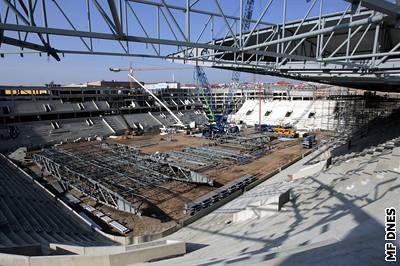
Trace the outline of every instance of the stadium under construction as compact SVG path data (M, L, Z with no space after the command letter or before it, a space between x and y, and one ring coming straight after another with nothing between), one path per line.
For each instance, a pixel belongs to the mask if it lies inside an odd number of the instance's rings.
M340 1L345 8L337 12L328 12L323 0L304 1L304 14L289 21L287 11L294 4L289 0L262 1L242 0L234 1L239 11L232 14L224 0L215 0L213 9L202 1L129 0L87 1L83 9L88 25L83 27L69 15L70 7L62 1L4 1L0 6L0 60L14 60L16 53L24 60L27 54L45 54L58 61L68 54L83 54L151 57L192 65L195 79L192 85L175 82L148 83L138 79L134 68L104 68L114 72L126 71L128 81L99 81L69 84L23 85L0 85L0 265L130 265L142 263L160 265L221 265L225 264L296 265L338 265L381 264L395 260L399 245L395 214L400 208L398 199L400 184L400 132L399 31L400 1ZM205 67L234 71L226 83L210 84ZM97 50L95 45L104 40L115 42L123 52ZM277 76L283 79L277 82L256 82L255 74ZM64 48L61 40L66 36L87 48ZM282 13L282 21L272 22L265 18L273 9ZM253 73L253 82L239 82L239 71ZM157 14L154 23L141 21L142 12ZM68 27L60 26L50 12L60 13ZM99 20L105 22L106 28L96 28L96 15ZM222 24L226 30L219 36L214 28ZM140 34L133 31L131 22L141 30ZM173 35L163 34L164 25ZM145 43L146 53L137 48Z

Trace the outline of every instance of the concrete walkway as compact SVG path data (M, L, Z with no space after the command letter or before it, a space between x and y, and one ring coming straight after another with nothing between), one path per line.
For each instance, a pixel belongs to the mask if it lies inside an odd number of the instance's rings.
M288 174L292 174L299 170L313 155L307 157L281 172L254 189L246 193L207 216L168 237L170 239L182 240L187 242L188 253L184 256L156 262L155 265L213 265L217 264L252 265L378 265L384 264L384 219L385 207L395 206L400 211L400 182L399 173L389 169L383 175L377 173L377 166L385 160L400 160L395 149L389 154L372 156L357 156L349 160L337 163L327 170L315 176L299 180L292 184L295 200L286 204L282 211L270 217L255 219L236 223L232 223L232 213L247 206L249 203L269 195L271 188L281 183L287 185L285 181Z

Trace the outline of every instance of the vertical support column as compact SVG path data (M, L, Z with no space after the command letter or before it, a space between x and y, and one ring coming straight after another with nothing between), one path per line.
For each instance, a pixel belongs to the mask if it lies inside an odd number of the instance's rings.
M349 28L348 31L347 41L346 50L346 61L349 62L349 58L348 58L350 54L350 49L352 28ZM351 14L350 17L350 23L352 23L353 19L353 14Z
M48 26L47 16L47 12L46 7L45 0L42 0L42 8L43 18L43 22L46 29ZM50 45L49 36L50 35L46 34L46 40L49 45Z
M378 50L379 39L380 31L380 24L376 24L375 33L374 37L373 50L372 54L376 54ZM372 64L373 68L375 66L376 58L374 55L372 58Z
M29 21L31 26L33 26L35 24L34 21L34 10L32 0L28 0L28 8L29 6L28 13Z
M282 31L282 38L285 38L286 21L287 9L287 0L284 0L283 3L283 14ZM283 55L285 47L285 43L281 43L280 46L280 53L282 53ZM279 64L279 59L278 62Z
M320 37L319 52L319 57L321 60L323 56L323 52L322 49L324 46L324 35L323 33ZM327 19L323 18L321 24L322 22L322 30L325 26L326 20Z
M122 0L119 0L118 5L118 12L119 20L121 24L121 32L123 35L123 13Z
M160 38L160 8L158 5L157 10L157 36L159 40ZM161 46L162 45L158 44L158 52L161 53L161 49L160 51Z
M124 4L125 14L125 24L126 34L128 37L129 33L129 28L128 24L129 26L128 19L128 3L127 1L129 0L125 0ZM127 52L130 53L129 41L127 39L126 44Z
M187 41L190 42L190 0L186 0L186 16L185 27L186 31L185 33Z
M317 42L316 53L316 57L317 59L321 57L321 49L322 51L321 42L321 34L320 34L318 35L317 36ZM323 5L323 0L320 0L320 8L319 13L318 26L318 30L322 29L321 28L322 23Z
M239 43L241 49L243 45L243 0L239 0L240 2L240 38ZM243 54L242 57L243 59Z
M87 13L88 25L89 32L92 32L91 18L90 7L90 0L86 0ZM90 40L90 49L93 50L93 43L92 38L88 39Z
M214 37L214 16L211 16L211 42L213 46L215 44ZM211 56L214 57L210 60L215 60L215 52L213 49L212 53L210 50L209 53L213 55Z
M257 29L256 39L256 43L258 46L259 42L259 29ZM259 58L259 56L257 53L256 56L256 65L258 69Z
M281 37L280 26L278 23L277 28L277 39L278 41ZM277 55L276 60L276 66L275 66L277 69L279 62L279 58ZM277 44L276 45L276 52L279 53L279 49L280 47L279 43Z

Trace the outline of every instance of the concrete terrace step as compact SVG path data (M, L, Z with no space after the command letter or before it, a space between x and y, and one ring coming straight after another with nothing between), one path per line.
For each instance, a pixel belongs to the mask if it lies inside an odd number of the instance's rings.
M120 134L124 132L127 128L127 126L122 117L120 116L105 116L104 119L115 133L116 134Z
M369 163L365 165L365 166L362 170L361 172L364 174L372 176L373 175L374 175L376 167L377 167L378 162L376 161L370 161Z

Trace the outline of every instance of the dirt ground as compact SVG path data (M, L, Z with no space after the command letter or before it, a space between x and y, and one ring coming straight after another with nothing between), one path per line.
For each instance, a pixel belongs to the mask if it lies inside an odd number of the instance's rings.
M276 143L276 148L263 156L245 165L239 165L233 162L228 163L223 165L219 165L215 168L202 173L213 178L217 184L224 185L248 173L253 174L259 177L271 172L298 156L304 152L301 141L299 139ZM136 228L135 232L140 234L154 232L161 229L166 229L185 217L183 211L185 203L193 200L216 189L206 185L185 184L179 187L169 187L176 194L159 203L157 207L162 210L168 218L161 222L157 219L146 217L131 217L131 222L121 216L120 218L128 224ZM164 141L165 136L146 136L134 137L134 139L116 140L110 141L137 147L145 145L139 149L145 153L163 152L173 150L180 151L186 146L197 146L210 143L208 140L179 134L172 137L177 141ZM156 145L145 146L153 143ZM164 194L161 198L165 198Z
M132 230L129 234L137 236L155 233L162 231L173 226L186 216L183 212L185 204L195 199L212 191L216 187L172 181L162 185L168 189L164 192L160 192L159 196L160 200L156 202L150 202L155 206L151 209L145 210L141 216L121 212L101 204L96 204L94 200L87 197L81 196L81 200L87 204L94 206L105 214L111 217ZM223 185L240 177L246 174L253 174L259 177L263 176L273 171L298 156L305 152L302 146L301 140L297 139L277 143L274 149L270 151L263 156L245 165L240 165L234 162L227 163L201 173L214 178L217 185ZM138 148L144 153L164 152L173 150L177 151L181 150L187 146L198 146L210 143L210 141L202 138L194 137L182 134L176 134L172 136L149 135L141 136L135 136L128 139L115 139L107 140L107 142L124 144ZM64 146L69 148L75 145L85 145L83 144L68 144ZM154 191L149 191L149 194L154 194Z
M219 183L225 184L246 174L251 174L255 175L259 177L263 176L269 173L290 161L300 155L304 150L302 146L301 142L294 140L294 142L298 142L293 146L285 148L284 143L280 143L275 150L269 152L262 157L250 163L243 165L233 165L224 169L214 170L210 170L207 174L212 177Z
M122 139L124 138L116 139L112 139L107 142L114 143L118 143L136 147L144 153L152 154L156 152L177 151L181 150L187 146L198 146L210 143L210 141L199 137L195 137L181 133L177 133L177 134L165 136L157 135L150 135L134 136L129 139Z

